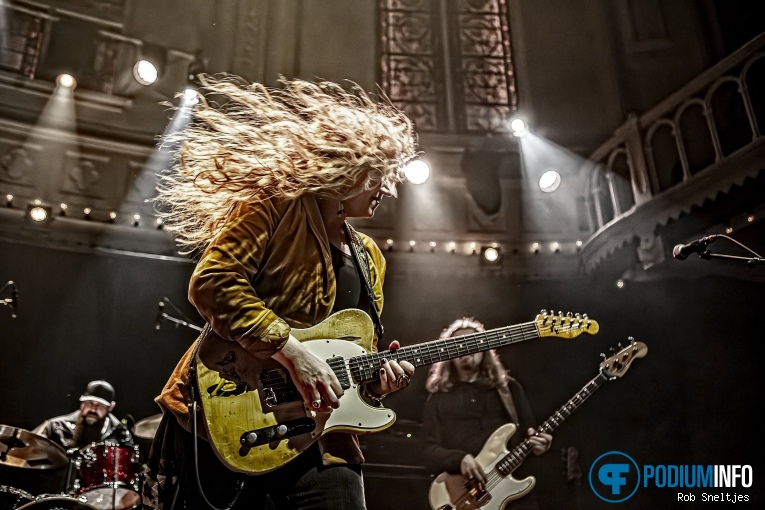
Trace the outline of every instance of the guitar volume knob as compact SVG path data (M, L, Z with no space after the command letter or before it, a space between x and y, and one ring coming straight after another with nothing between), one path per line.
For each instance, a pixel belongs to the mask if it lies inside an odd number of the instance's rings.
M243 437L242 442L245 446L251 447L254 446L257 441L258 437L258 434L254 432L249 432Z
M286 425L282 424L278 426L277 426L275 430L275 435L280 438L286 435L288 431L288 429Z

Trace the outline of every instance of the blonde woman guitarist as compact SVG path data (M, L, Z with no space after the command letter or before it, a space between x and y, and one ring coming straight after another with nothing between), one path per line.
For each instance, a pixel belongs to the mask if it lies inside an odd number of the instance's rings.
M430 394L424 408L423 427L426 437L423 455L427 471L433 475L443 473L460 474L476 483L479 490L483 490L486 474L476 458L487 440L499 427L507 423L513 423L519 426L519 430L526 431L534 454L539 456L549 450L552 442L552 435L544 433L536 434L532 426L535 420L521 384L510 376L494 350L490 350L434 364L430 369L426 387ZM455 321L441 332L441 339L486 331L484 325L472 318L466 317ZM539 505L533 492L528 495L508 504L507 509L539 510ZM524 439L519 431L514 439L518 442Z
M416 139L410 119L387 102L374 100L361 90L347 91L335 83L283 80L279 88L269 89L231 77L203 77L204 89L194 109L190 126L169 140L178 144L176 164L160 176L158 203L166 229L174 233L179 244L198 259L189 287L189 298L207 323L198 341L187 350L156 400L164 413L153 444L143 488L144 508L198 508L365 509L361 464L364 459L354 433L324 433L295 457L282 455L301 437L313 438L314 424L337 408L345 387L327 361L310 352L296 337L298 329L312 328L339 310L353 308L367 312L376 326L369 350L375 351L382 331L378 316L382 309L385 259L372 239L353 230L345 218L371 217L384 198L395 196L396 184L403 180L403 166L415 156ZM211 436L235 421L281 405L288 398L305 410L304 419L257 427L232 441L215 444ZM377 380L364 385L363 392L372 402L407 385L414 368L409 362L381 359ZM224 345L222 358L207 368L225 377L217 384L197 386L203 375L197 357L210 345ZM253 385L240 382L252 372L252 362L270 363L277 368L262 371L270 380L267 391L253 392ZM197 404L214 400L231 408L218 418ZM255 406L236 404L243 394L256 394ZM267 467L257 463L268 454L275 456ZM229 464L252 459L251 468ZM225 463L220 450L232 451Z

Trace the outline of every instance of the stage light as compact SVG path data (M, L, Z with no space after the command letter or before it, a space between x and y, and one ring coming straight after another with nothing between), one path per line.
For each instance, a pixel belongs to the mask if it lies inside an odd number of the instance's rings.
M581 240L577 240L575 244L576 244L577 247L581 247L583 244Z
M14 198L12 194L7 194L6 197L6 206L8 207L12 207L13 205L13 198Z
M191 106L198 103L198 94L196 90L189 88L184 90L182 102L184 106Z
M428 180L430 173L430 167L424 160L412 160L404 167L404 173L407 180L413 184L422 184Z
M448 249L450 253L455 253L456 249L456 243L454 242L450 242L448 245Z
M733 228L731 227L726 227L725 231L728 235L729 234L733 232Z
M432 240L429 244L431 253L434 252L437 245L437 243L433 241Z
M558 189L561 183L561 179L560 175L557 171L553 170L546 170L542 175L539 180L539 186L542 191L548 193L552 192Z
M137 82L146 86L153 84L158 79L158 70L154 64L147 60L139 60L133 67L133 75Z
M56 80L58 85L65 88L73 89L76 85L76 80L72 75L64 73L59 75Z
M753 216L755 215L751 215L747 217L747 221L750 223L754 222L755 217Z
M109 213L109 217L111 221L114 221L117 217L117 213L113 211Z
M496 246L481 246L481 255L480 260L482 266L493 267L499 267L502 262L502 256L501 249Z
M471 242L469 246L472 254L476 254L477 248L477 243L473 242Z
M161 217L157 217L156 220L157 229L162 229L163 227L163 220Z
M91 219L90 215L92 211L91 208L87 208L87 207L83 210L85 218L85 219L89 220Z
M45 207L39 206L34 206L29 209L29 215L32 220L36 222L41 222L45 221L48 217L48 213Z
M520 118L513 118L510 123L510 128L513 136L520 137L528 133L528 125L524 119Z
M133 217L134 221L133 220L133 225L137 227L138 225L139 227L141 217L140 214L136 213Z
M617 288L623 288L625 284L623 280L618 280L616 283Z
M558 253L560 252L559 243L557 242L553 242L551 245L551 250L552 248L553 252Z
M43 206L40 200L35 200L34 203L27 205L27 218L32 221L36 223L42 223L47 222L51 220L51 216L52 208L49 206Z
M531 244L531 249L534 254L538 254L539 252L539 243L535 242Z

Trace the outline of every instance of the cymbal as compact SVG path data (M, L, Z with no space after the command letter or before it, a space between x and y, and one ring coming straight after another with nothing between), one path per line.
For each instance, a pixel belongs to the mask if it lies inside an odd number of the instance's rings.
M142 419L135 423L133 430L133 435L140 438L147 439L153 439L158 428L163 415L162 413Z
M56 443L47 438L17 427L13 427L5 425L0 425L0 465L39 470L54 469L65 466L69 461L65 449Z

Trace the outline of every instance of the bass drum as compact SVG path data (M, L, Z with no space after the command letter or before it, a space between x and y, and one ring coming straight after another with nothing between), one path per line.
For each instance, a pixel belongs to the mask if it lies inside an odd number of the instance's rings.
M38 495L34 501L17 508L20 510L96 510L94 506L89 505L84 498L80 497L63 494Z
M34 496L26 491L9 486L4 485L0 485L0 509L7 510L14 510L19 508L25 504L34 501Z

